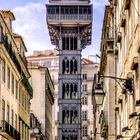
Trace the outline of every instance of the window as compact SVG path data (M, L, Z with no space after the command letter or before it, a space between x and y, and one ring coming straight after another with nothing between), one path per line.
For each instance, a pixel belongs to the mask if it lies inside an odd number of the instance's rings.
M82 119L83 121L87 121L87 111L82 111Z
M5 102L6 101L2 100L2 120L5 120Z
M87 97L83 97L82 99L82 103L83 105L87 105L87 99L88 101Z
M12 73L12 92L14 95L14 75Z
M10 90L10 68L8 66L7 73L7 85Z
M9 124L10 118L9 119L10 115L9 117L10 110L10 106L8 105L7 105L7 121Z
M16 92L15 90L16 94L16 99L18 99L18 81L16 79L15 85L16 83L15 87L16 85Z
M24 124L22 122L22 138L24 138Z
M51 67L51 61L45 61L43 65L46 67Z
M15 114L15 128L17 131L17 114Z
M82 129L82 133L83 137L86 137L87 135L87 130L88 130L87 126L84 126Z
M6 64L5 66L5 62L6 61L2 60L2 77L4 83L5 81L5 77L6 75L5 72L6 74L5 70Z
M138 18L139 14L138 15L139 7L138 8L139 3L138 0L135 0L135 26L138 22Z
M26 101L26 94L25 96L25 102L24 100L25 106L25 112L27 110Z
M22 105L24 108L24 93L22 93Z
M87 84L83 84L82 86L83 92L86 92L87 90Z
M23 102L22 101L22 90L20 86L19 91L19 103Z
M83 74L82 77L83 80L87 80L87 74Z
M65 36L67 37L62 37L62 49L65 50L77 50L77 37L71 36Z
M14 112L15 111L11 110L11 124L13 127L14 123Z
M54 66L59 66L59 60L56 60L56 65Z

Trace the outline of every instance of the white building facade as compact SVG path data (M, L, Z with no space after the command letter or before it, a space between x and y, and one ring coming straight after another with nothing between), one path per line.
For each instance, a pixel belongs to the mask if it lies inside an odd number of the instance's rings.
M82 81L81 90L81 94L82 112L81 116L82 118L82 139L84 140L88 138L92 138L93 136L93 114L92 95L92 89L93 79L94 73L97 73L98 69L98 63L95 63L87 59L83 58L82 59L82 66L81 75ZM53 123L53 131L55 135L53 135L53 140L57 139L58 133L57 134L58 122L58 110L59 112L58 103L58 82L59 62L58 51L54 50L47 50L45 51L35 51L33 55L28 57L28 61L34 63L34 64L38 64L49 68L49 70L55 86L55 93L54 95L55 99L53 109L53 118L54 116Z

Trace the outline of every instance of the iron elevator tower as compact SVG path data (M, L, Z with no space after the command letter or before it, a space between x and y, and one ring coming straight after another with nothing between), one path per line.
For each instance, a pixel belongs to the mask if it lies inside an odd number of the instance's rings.
M90 45L91 43L92 20L92 6L89 0L50 0L48 5L46 5L47 9L47 21L51 43L56 46L59 52L59 93L58 91L59 97L58 101L59 107L59 112L58 119L59 123L58 130L58 140L81 140L81 53L82 49L84 49L86 45Z

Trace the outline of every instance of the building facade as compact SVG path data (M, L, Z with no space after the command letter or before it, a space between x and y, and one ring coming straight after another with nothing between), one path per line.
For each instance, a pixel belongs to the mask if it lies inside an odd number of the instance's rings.
M42 131L41 124L37 118L33 113L34 112L30 112L30 140L44 140L45 139Z
M82 84L81 98L82 106L82 121L83 119L82 123L83 129L82 128L83 134L83 139L85 139L88 137L93 137L93 134L90 133L93 132L93 106L91 102L92 98L92 86L94 73L97 73L98 69L98 63L95 63L85 58L82 58L82 68L81 72ZM55 100L53 108L53 129L54 135L53 140L57 139L58 133L57 135L58 121L58 81L59 64L59 60L58 51L54 50L47 50L45 51L35 51L32 56L27 57L28 62L30 62L33 64L35 64L43 66L48 67L49 70L54 83L55 88L55 92L54 96Z
M11 11L0 11L0 128L1 126L0 133L0 140L8 140L12 139L21 140L29 140L29 133L30 119L29 115L30 105L30 99L31 99L33 95L33 91L28 79L30 76L29 72L27 68L27 62L25 56L25 52L27 51L23 40L22 37L12 32L12 21L16 19Z
M112 97L114 101L115 105L116 106L107 111L111 112L115 110L115 130L114 132L116 139L137 140L140 138L139 132L140 128L139 126L140 122L139 117L139 105L140 91L139 87L140 80L139 76L140 72L139 65L139 56L140 58L139 51L139 42L140 44L139 37L139 32L140 30L139 25L139 21L140 5L139 0L132 1L130 0L119 0L121 1L113 0L109 0L110 4L111 5L107 6L112 8L113 19L114 25L113 23L114 35L114 43L112 57L114 58L115 64L113 64L115 69L114 74L116 78L113 79L117 82L115 82L115 87L113 84L114 89L114 93L115 99ZM103 53L108 50L106 49L102 49L101 52L103 58L103 54L107 56L106 61L102 60L101 61L101 68L105 62L108 60L111 61L112 58L107 54L109 53ZM106 28L103 28L103 33L106 33ZM105 17L105 21L109 21L107 17ZM111 67L107 66L106 66L108 70ZM107 78L104 83L108 82ZM108 25L108 27L113 27L109 25ZM106 98L106 96L104 101L105 103ZM110 103L110 100L107 102ZM106 88L106 84L104 87ZM103 104L102 109L104 105L105 104ZM105 111L105 109L102 110ZM106 75L106 70L105 73ZM109 83L108 86L110 85Z
M59 108L58 123L58 139L61 140L71 139L74 140L81 140L81 52L83 48L91 43L92 8L92 6L88 0L81 1L79 0L72 0L70 1L66 0L62 2L61 0L49 0L50 3L46 5L47 9L47 22L49 30L50 37L52 44L58 48L59 54L59 87L58 102Z
M99 82L102 83L103 87L104 92L105 90L105 95L102 106L98 106L97 108L98 108L100 113L94 112L95 113L96 121L99 123L94 125L96 126L94 129L95 134L95 138L99 140L99 139L108 140L116 140L115 134L116 128L115 119L115 95L116 97L115 88L115 79L111 77L115 77L115 65L114 38L114 20L112 12L113 12L113 8L109 5L108 4L105 8L103 24L102 30L101 43L100 49L101 53L101 59L99 72L100 76Z
M125 90L119 86L117 86L117 103L118 107L117 116L117 135L119 135L128 139L134 140L140 138L139 131L140 130L139 123L139 116L140 110L139 106L140 92L140 76L139 78L140 71L139 67L140 51L139 47L140 41L139 37L140 31L139 23L140 17L139 15L140 11L140 1L138 0L132 1L128 0L126 1L122 1L114 3L115 4L115 8L116 24L116 46L118 50L118 57L116 61L117 65L117 76L125 79L130 78L132 79L132 84L131 82L127 88L126 83L126 81L124 81Z
M53 131L52 126L52 107L54 103L54 87L49 71L47 67L44 67L36 65L29 65L28 68L30 72L31 76L31 80L30 81L34 91L34 96L32 100L31 101L31 110L34 115L38 120L40 123L41 130L40 139L48 140L52 140ZM33 130L31 134L31 138L38 137L39 131L40 130L38 127L38 131L36 134ZM31 115L33 116L32 113ZM32 118L31 121L32 123ZM37 130L37 127L36 128Z

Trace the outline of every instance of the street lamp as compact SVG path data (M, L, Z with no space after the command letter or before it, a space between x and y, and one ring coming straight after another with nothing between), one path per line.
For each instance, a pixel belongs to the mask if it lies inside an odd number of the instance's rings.
M103 103L104 98L105 94L105 92L104 92L102 84L98 83L97 83L93 91L93 99L95 99L96 105L102 105Z

